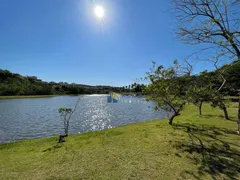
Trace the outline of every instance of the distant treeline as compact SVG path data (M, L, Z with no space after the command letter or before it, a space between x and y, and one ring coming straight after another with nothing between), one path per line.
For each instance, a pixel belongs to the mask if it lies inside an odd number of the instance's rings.
M43 95L80 94L106 94L112 91L117 92L130 92L137 93L142 92L145 86L142 84L137 84L135 83L131 85L121 87L101 86L93 86L73 83L71 84L64 82L45 82L39 79L35 76L23 76L19 74L13 73L7 70L0 70L0 96L17 95ZM223 80L220 74L221 73L226 80L226 84L224 86L223 90L226 95L234 95L234 96L238 95L238 89L240 89L240 63L236 62L229 65L225 65L217 71L208 72L206 71L201 72L200 74L204 74L212 79L213 85L214 86L220 87ZM198 75L194 75L190 77L191 81L198 78L203 77ZM182 82L187 84L189 80Z
M58 95L65 94L99 94L108 93L109 91L113 91L117 92L124 91L122 87L100 86L93 86L77 84L73 83L71 84L64 82L45 82L39 79L35 76L23 76L19 74L13 73L7 70L1 70L0 68L0 94L1 96L6 95L4 96L13 95L47 95L60 94Z

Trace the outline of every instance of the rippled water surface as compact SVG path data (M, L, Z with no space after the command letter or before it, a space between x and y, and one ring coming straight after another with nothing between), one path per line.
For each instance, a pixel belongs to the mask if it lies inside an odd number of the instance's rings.
M0 143L28 139L45 137L62 134L63 132L63 122L62 122L57 109L63 107L69 107L73 108L78 98L77 96L58 96L60 97L42 98L14 99L0 100ZM165 117L166 113L163 111L157 111L153 110L154 102L148 102L142 103L131 101L129 100L143 100L143 98L129 97L125 99L125 102L113 103L107 103L107 95L85 95L79 102L77 108L70 121L69 133L74 134L83 132L100 130L114 127L126 124L161 118Z

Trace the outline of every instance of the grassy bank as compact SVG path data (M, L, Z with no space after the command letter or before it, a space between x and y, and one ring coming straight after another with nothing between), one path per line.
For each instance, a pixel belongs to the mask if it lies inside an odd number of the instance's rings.
M231 103L229 110L231 120L227 121L223 119L221 110L213 109L208 105L204 104L202 117L198 116L196 106L188 105L182 115L176 118L173 126L169 126L166 120L159 120L123 126L103 131L87 133L78 135L71 135L66 143L62 144L57 144L57 137L25 141L14 143L0 145L0 179L107 179L219 179L240 179L240 136L236 134L237 103Z

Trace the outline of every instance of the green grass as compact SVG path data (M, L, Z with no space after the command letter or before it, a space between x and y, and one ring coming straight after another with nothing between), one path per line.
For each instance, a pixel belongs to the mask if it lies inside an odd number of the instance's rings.
M198 116L196 107L192 105L188 105L182 115L176 118L173 126L168 125L166 120L158 120L128 125L102 131L69 136L66 143L61 144L57 144L58 137L45 138L0 145L0 179L89 179L176 179L240 179L240 137L236 132L237 103L231 103L229 109L231 120L227 121L223 119L221 110L216 109L212 109L208 104L204 104L202 117Z

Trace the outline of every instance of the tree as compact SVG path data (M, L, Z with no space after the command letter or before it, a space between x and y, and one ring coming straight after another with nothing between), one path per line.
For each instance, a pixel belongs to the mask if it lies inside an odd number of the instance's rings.
M194 54L197 54L204 51L210 51L206 54L214 53L214 56L219 58L220 57L226 56L233 60L240 61L240 18L239 20L240 9L238 6L240 3L240 1L236 0L176 0L172 0L175 8L174 9L176 13L176 19L179 24L178 25L179 28L177 32L178 37L188 44L199 45L204 43L205 47L199 51ZM238 120L240 125L240 117ZM238 118L240 115L238 113Z
M217 74L214 72L210 72L204 71L199 74L200 75L191 76L189 83L189 87L187 91L187 95L189 100L189 102L193 103L194 105L198 107L199 111L199 115L202 115L202 106L203 102L210 101L212 95L211 94L216 85L216 79L213 77Z
M185 74L182 74L181 69L177 61L175 60L174 62L174 66L167 68L167 69L162 66L158 66L157 68L155 62L153 62L153 66L150 72L147 73L147 77L146 77L150 82L150 83L145 89L145 93L147 93L149 99L150 99L154 100L158 102L156 108L156 109L161 108L172 112L169 119L169 123L171 126L174 118L174 117L178 116L183 109L187 101L186 92L186 87L187 89L186 82L185 84L187 78Z
M60 135L59 139L59 143L61 142L65 142L65 137L67 137L68 136L69 124L72 114L74 113L77 107L79 100L80 102L81 97L82 96L80 96L77 101L75 105L74 109L70 108L59 108L59 111L60 115L62 118L64 125L64 133L65 133L64 135Z
M213 92L211 94L212 97L211 98L211 106L214 107L219 107L222 111L223 109L224 114L224 118L227 120L231 119L229 118L227 108L224 101L224 97L217 91Z
M193 103L194 105L198 107L199 111L199 115L202 115L202 105L204 101L207 101L209 93L208 95L208 93L207 88L202 87L202 88L197 87L193 87L193 88L188 89L187 93L189 98L189 102Z
M223 83L222 83L220 78L219 75L220 72L215 72L217 71L211 72L203 71L197 76L191 76L189 84L189 87L187 91L187 95L189 99L189 101L195 105L199 108L199 113L201 116L202 112L202 106L203 102L210 102L213 108L214 107L219 107L222 111L223 109L225 119L229 119L228 113L227 110L227 105L226 107L224 96L227 91L225 90L224 92L220 91Z
M240 51L239 47L240 43L240 20L238 15L240 14L239 9L237 6L240 2L235 0L177 0L172 0L175 8L174 9L176 13L177 22L179 22L179 28L177 32L178 37L182 39L185 43L196 45L202 44L206 44L211 45L211 49L215 47L214 51L218 50L216 56L220 54L227 54L235 57L234 59L240 61ZM210 47L202 49L205 50Z
M132 90L134 88L134 84L133 84L130 85Z
M68 132L69 124L70 119L73 112L71 108L59 108L59 112L61 117L62 117L64 124L64 128L65 136L68 136Z
M145 84L135 84L134 89L133 89L135 93L141 93L143 90L145 86L143 85Z

